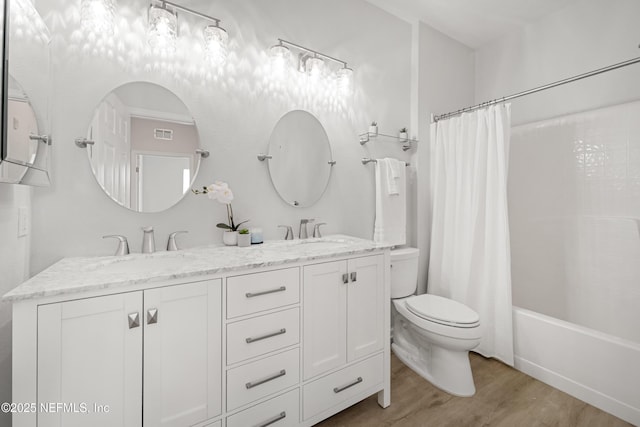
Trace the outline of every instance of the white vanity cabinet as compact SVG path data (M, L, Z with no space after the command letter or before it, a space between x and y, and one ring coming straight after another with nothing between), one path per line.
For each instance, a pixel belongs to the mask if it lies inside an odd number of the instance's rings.
M141 426L184 426L207 420L221 413L221 356L220 351L221 329L221 283L220 279L48 304L38 307L38 340L37 359L38 405L50 402L86 404L87 414L81 406L72 410L55 408L53 412L38 411L38 426Z
M13 402L33 405L33 411L12 414L13 427L63 427L86 426L109 427L155 427L310 426L376 393L381 407L390 405L389 278L389 247L343 235L331 239L266 243L256 248L213 248L117 258L64 260L4 296L13 301Z
M304 361L304 380L315 379L305 385L303 391L304 402L303 409L304 420L308 420L345 402L366 390L378 387L383 381L385 371L383 354L385 335L385 305L390 303L385 291L384 268L384 255L377 255L312 265L304 266L304 339L303 343ZM317 376L333 370L335 372L315 380Z
M382 349L383 345L384 297L384 281L383 256L379 255L304 266L304 376L306 380Z

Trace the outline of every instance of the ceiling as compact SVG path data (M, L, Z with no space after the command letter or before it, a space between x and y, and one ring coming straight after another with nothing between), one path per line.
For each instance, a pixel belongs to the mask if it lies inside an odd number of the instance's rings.
M475 49L499 37L522 28L526 24L533 22L548 14L560 9L574 0L366 0L370 3L408 22L422 21L439 31L468 46Z

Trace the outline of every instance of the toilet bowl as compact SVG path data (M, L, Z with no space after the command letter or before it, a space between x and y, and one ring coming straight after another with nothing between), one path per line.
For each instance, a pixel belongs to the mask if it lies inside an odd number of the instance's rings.
M476 392L468 356L468 352L479 344L481 336L480 321L478 314L462 303L443 297L429 294L413 295L417 287L418 248L405 248L391 251L391 290L393 313L393 341L392 348L397 357L410 368L437 387L456 396L471 396Z

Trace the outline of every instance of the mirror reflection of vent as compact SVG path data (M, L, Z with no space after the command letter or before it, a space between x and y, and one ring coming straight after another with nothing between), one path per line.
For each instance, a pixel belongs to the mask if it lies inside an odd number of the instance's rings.
M158 128L154 129L154 137L155 139L166 140L172 140L173 138L173 130L169 129L161 129Z

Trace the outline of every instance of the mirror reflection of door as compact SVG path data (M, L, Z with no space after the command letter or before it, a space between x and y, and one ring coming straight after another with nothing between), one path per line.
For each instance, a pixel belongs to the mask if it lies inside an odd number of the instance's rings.
M189 188L191 181L191 157L155 155L151 154L136 154L136 171L138 195L138 203L137 210L144 212L155 212L166 209L166 199L180 199Z
M173 93L157 85L144 82L133 82L120 86L108 94L96 108L86 137L95 143L86 147L94 176L106 194L120 205L138 212L160 212L174 205L188 192L198 170L200 158L196 151L200 148L197 128L193 119L186 107Z

